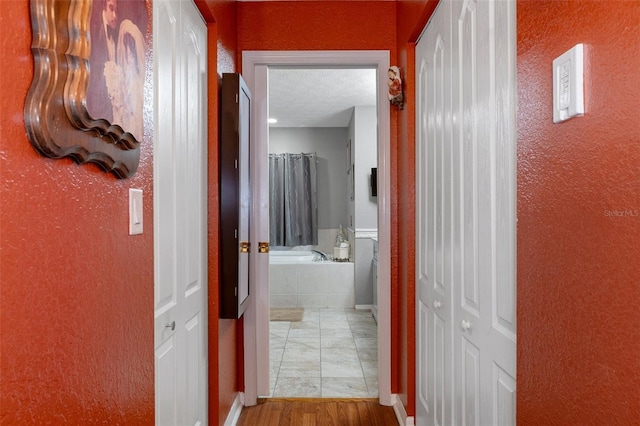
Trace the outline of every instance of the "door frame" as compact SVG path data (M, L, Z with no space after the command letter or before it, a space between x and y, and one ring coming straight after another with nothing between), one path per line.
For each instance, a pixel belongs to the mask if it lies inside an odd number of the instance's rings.
M268 241L269 234L268 217L268 179L260 179L267 163L258 159L266 159L268 154L268 82L266 69L270 66L354 66L371 67L377 70L378 85L377 102L378 150L378 230L379 250L378 273L378 362L379 400L382 405L393 405L391 390L391 348L390 235L390 168L390 109L387 94L388 89L386 76L390 65L390 52L386 50L365 50L361 51L242 51L242 73L254 99L252 107L251 130L252 139L251 168L253 197L251 221L251 241L257 246L258 241ZM269 395L269 296L268 273L257 273L268 269L268 256L252 256L250 263L250 281L254 283L252 299L244 315L244 352L245 406L257 404L257 395Z

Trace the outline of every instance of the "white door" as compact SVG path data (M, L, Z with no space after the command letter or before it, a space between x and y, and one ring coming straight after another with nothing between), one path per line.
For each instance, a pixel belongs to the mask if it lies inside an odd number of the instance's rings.
M154 102L154 194L155 294L154 298L155 330L156 425L207 425L207 241L206 178L207 174L206 43L206 25L192 1L157 0L153 2Z
M516 133L515 123L516 103L516 64L515 1L469 1L454 3L456 57L460 61L453 66L458 70L453 86L454 99L459 102L455 109L458 119L455 128L456 171L456 209L460 222L456 229L457 262L454 267L458 284L454 288L454 334L456 414L460 424L483 424L506 425L515 424L516 326Z
M494 425L515 425L516 324L515 319L515 192L515 1L449 1L442 2L419 42L416 51L416 64L418 72L417 114L418 248L417 276L419 280L417 330L417 424ZM437 65L440 47L449 51L450 66ZM440 72L451 76L440 91L438 84ZM441 300L439 276L450 294ZM439 321L449 321L443 325L445 341L439 340ZM442 389L446 401L441 403L438 392ZM441 373L440 353L445 354Z
M417 238L416 345L418 353L416 360L417 374L417 424L452 425L452 330L452 230L453 218L451 184L453 172L452 168L451 87L452 50L451 3L445 1L440 3L434 17L422 37L416 51L418 100L417 109L417 183Z

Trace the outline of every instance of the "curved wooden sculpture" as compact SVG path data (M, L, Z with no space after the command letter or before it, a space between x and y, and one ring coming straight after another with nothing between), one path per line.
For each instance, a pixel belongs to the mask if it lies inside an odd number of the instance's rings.
M33 35L32 50L34 61L34 77L26 99L24 113L25 125L30 142L37 151L45 156L56 159L70 157L78 163L94 163L119 178L127 178L134 174L138 166L140 155L140 141L130 132L102 117L93 118L87 110L87 96L90 74L91 35L89 29L93 0L31 0L31 18ZM142 73L147 68L142 65Z

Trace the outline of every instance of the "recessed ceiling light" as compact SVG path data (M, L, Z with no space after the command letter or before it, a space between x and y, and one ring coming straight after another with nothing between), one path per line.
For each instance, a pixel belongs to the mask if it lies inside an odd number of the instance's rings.
M277 123L277 119L275 118L269 118L268 121L269 124L273 124Z

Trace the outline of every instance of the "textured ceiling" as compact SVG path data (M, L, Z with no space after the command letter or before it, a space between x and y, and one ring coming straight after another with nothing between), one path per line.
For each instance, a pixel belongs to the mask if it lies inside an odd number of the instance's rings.
M351 117L351 108L355 106L369 106L376 105L376 69L355 69L349 68L331 69L291 68L269 67L269 116L279 121L271 127L347 127Z

